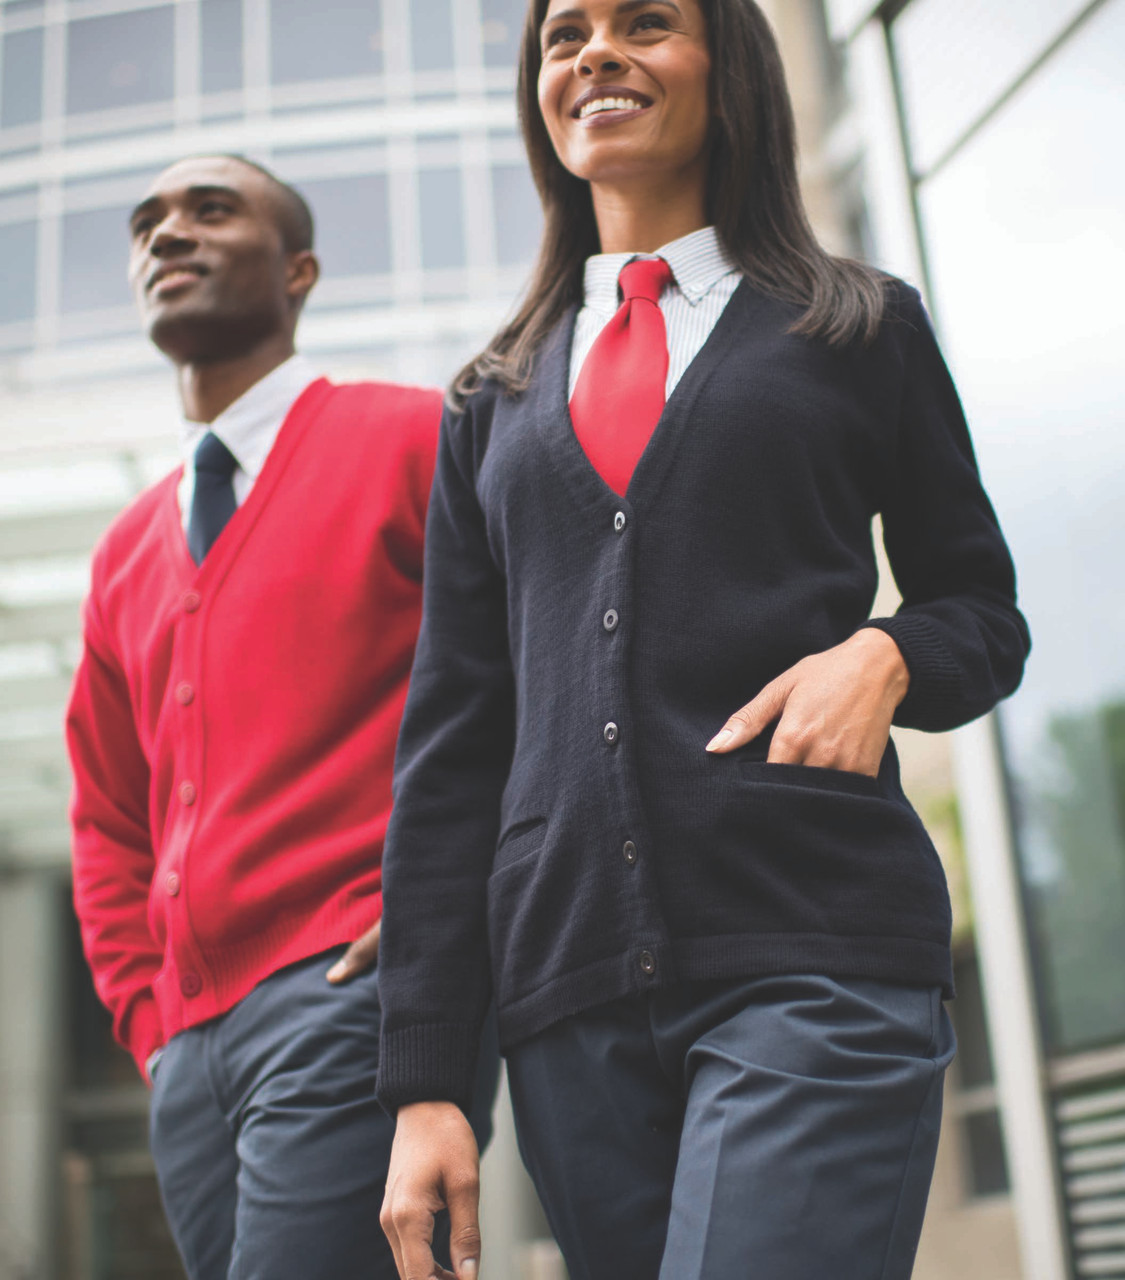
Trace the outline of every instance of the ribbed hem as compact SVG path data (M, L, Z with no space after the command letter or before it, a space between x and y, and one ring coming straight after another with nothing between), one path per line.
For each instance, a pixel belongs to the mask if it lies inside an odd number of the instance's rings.
M384 1030L380 1045L380 1058L376 1090L380 1103L392 1113L401 1106L420 1101L451 1101L467 1112L471 1102L478 1055L478 1035L476 1027L465 1024L421 1024L395 1030Z
M878 629L889 635L896 643L910 672L910 685L906 696L897 709L894 718L895 724L922 729L945 729L960 710L963 700L961 693L962 671L942 641L932 621L920 613L903 612L892 617L870 619L863 627Z
M653 949L657 972L653 979L639 981L634 952L626 953L562 976L535 992L498 1008L501 1052L505 1051L561 1020L595 1006L681 981L763 977L784 974L812 973L832 977L866 978L912 986L939 987L945 999L954 995L950 948L947 942L916 938L783 933L677 938Z

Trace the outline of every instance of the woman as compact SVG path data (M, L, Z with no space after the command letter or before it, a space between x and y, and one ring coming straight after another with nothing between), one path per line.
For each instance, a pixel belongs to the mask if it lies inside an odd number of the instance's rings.
M949 903L938 858L899 784L890 723L940 731L980 715L1017 685L1028 645L1008 553L979 480L959 406L915 291L858 264L831 259L816 245L799 204L791 113L773 35L751 0L534 0L525 30L519 91L524 133L546 214L543 250L523 310L457 379L443 429L427 535L425 616L399 748L395 807L385 864L380 1095L399 1117L383 1219L403 1276L437 1276L426 1244L433 1211L449 1206L458 1277L476 1276L476 1153L464 1115L479 1023L495 995L522 1151L574 1279L752 1275L758 1280L895 1280L910 1274L936 1147L942 1074L954 1048L941 997L950 994ZM868 621L876 580L870 523L877 511L904 602L894 617Z

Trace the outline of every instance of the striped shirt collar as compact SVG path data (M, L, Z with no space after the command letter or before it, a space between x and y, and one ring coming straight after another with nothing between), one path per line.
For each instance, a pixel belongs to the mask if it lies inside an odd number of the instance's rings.
M584 279L584 305L609 316L619 305L617 283L621 268L636 257L662 257L672 269L676 284L687 301L694 307L719 280L738 269L724 249L714 227L705 227L673 241L657 250L656 254L615 253L595 255L586 260Z

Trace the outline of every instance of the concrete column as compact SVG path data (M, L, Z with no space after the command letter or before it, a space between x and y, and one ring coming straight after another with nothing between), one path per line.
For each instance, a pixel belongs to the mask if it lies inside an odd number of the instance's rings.
M0 1154L0 1280L53 1280L55 1274L58 1144L58 1078L59 932L57 883L52 875L27 873L0 878Z

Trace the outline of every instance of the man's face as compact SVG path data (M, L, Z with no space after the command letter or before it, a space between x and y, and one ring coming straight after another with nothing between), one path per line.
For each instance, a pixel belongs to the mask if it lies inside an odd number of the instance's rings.
M307 286L294 282L294 256L285 250L274 191L268 179L249 166L221 156L184 160L165 170L130 216L129 279L150 339L178 364L232 359L251 350L273 334L291 332L301 297Z

